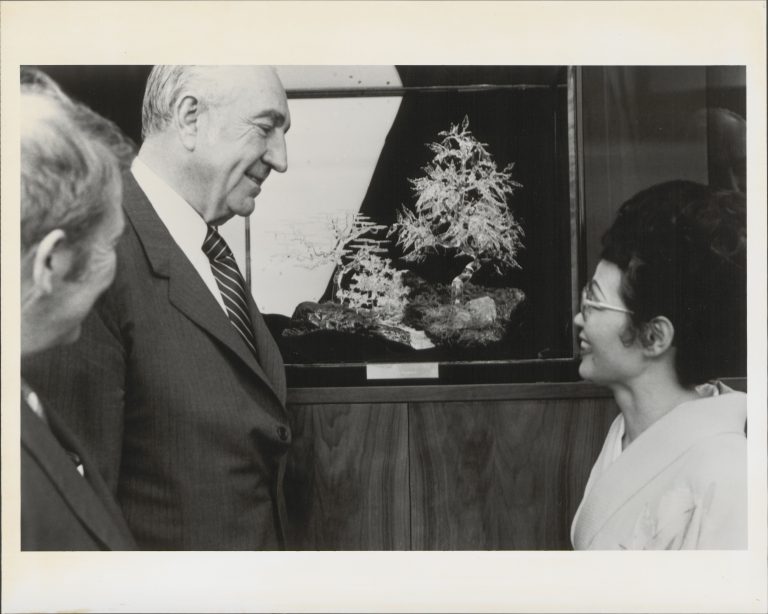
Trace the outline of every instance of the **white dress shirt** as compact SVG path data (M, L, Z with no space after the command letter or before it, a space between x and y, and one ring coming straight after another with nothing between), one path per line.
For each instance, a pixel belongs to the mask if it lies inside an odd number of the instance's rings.
M26 383L22 378L21 383L21 394L29 408L50 428L50 424L47 417L45 410L37 395ZM66 454L72 459L79 474L84 477L84 467L78 455L72 451L68 450L62 446Z
M131 172L175 242L182 251L198 273L226 315L227 312L207 256L201 249L207 234L207 224L192 206L188 203L137 156L131 165Z
M37 394L29 387L23 379L21 381L21 392L22 396L31 410L44 422L48 425L48 420L42 405Z

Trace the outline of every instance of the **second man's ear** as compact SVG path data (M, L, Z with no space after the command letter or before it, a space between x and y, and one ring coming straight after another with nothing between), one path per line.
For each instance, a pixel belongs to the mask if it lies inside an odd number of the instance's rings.
M196 145L199 128L199 122L201 106L197 98L192 95L184 95L177 103L174 110L175 114L174 119L179 136L182 143L185 148L190 151L194 150Z
M75 263L73 250L67 245L65 232L60 229L54 229L45 236L38 244L35 253L33 267L33 278L36 286L43 294L50 294L54 292L62 280L66 279Z

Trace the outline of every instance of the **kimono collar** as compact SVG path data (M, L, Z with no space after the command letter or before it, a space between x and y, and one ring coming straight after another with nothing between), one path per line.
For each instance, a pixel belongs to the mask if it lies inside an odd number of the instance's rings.
M605 524L631 497L698 442L707 437L730 432L743 434L746 421L746 395L718 384L716 395L684 402L649 427L626 448L596 481L583 503L578 523L574 533L574 545L576 549L588 549L595 536Z

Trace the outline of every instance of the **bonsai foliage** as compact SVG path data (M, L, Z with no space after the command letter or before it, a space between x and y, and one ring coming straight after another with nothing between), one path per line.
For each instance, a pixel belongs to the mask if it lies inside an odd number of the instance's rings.
M372 255L388 253L383 246L387 239L378 239L373 236L384 230L386 226L373 223L367 215L347 212L342 215L328 218L324 226L330 231L330 240L327 235L321 238L313 238L294 228L293 244L299 248L287 253L287 257L300 263L306 268L313 269L326 264L333 264L335 268L333 279L333 297L341 300L338 296L344 276L354 270L360 270L361 259L368 258Z
M398 271L392 266L391 259L379 256L374 246L365 244L356 253L352 267L353 271L348 288L338 290L337 297L339 301L356 311L368 311L381 323L393 325L402 321L410 290L403 282L404 271Z
M436 154L424 169L426 176L410 180L416 199L414 210L402 209L388 234L397 234L397 244L404 248L404 260L422 262L429 254L446 254L455 257L468 257L469 261L464 268L452 281L452 292L456 302L463 292L464 285L484 264L491 264L499 275L510 268L520 268L515 256L522 245L523 230L508 208L507 200L521 184L513 180L511 174L513 163L499 171L485 144L478 141L468 129L469 120L466 116L461 124L451 125L450 129L439 133L443 140L426 145Z

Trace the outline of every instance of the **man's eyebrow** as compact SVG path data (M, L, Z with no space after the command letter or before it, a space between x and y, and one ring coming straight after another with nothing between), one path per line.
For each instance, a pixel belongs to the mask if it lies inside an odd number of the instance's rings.
M267 110L253 117L253 121L254 120L265 118L269 119L277 126L283 126L286 122L286 118L283 114L278 111L272 110Z

